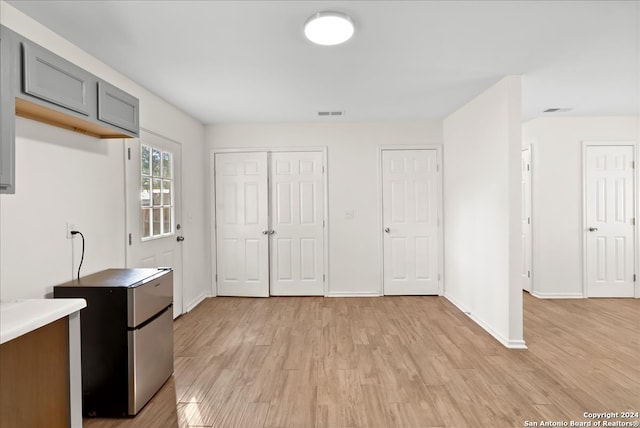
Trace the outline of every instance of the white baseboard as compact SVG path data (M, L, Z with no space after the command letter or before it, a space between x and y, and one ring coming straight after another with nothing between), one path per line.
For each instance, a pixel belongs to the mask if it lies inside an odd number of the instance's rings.
M486 322L479 318L454 298L445 293L444 297L465 314L473 321L490 334L504 346L509 349L528 349L524 340L511 340L506 338L495 330L488 324Z
M583 299L584 297L582 293L547 293L532 291L530 294L535 297L541 299Z
M509 340L507 344L505 346L510 349L528 349L528 348L524 340Z
M213 297L212 293L209 291L204 291L191 302L186 305L185 312L186 313L190 312L192 310L207 298Z
M324 297L381 297L380 293L376 292L355 292L341 291L339 292L330 292Z

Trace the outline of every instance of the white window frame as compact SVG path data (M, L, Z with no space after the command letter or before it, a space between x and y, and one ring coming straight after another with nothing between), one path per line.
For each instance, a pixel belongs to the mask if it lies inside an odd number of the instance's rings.
M175 191L174 160L175 156L172 152L145 143L141 141L140 146L140 177L141 189L144 178L150 178L150 188L153 189L153 180L158 179L162 181L161 189L164 189L164 181L169 181L171 188L170 196L172 197L168 206L164 204L164 195L161 193L161 203L158 207L153 205L153 195L151 192L149 200L151 205L142 207L142 197L139 201L140 225L140 230L144 232L144 223L142 220L142 213L148 209L151 213L151 218L149 224L150 236L141 236L140 240L143 242L175 236L176 232L175 227ZM164 209L169 208L171 217L170 224L170 232L153 235L153 210L158 208L163 212ZM160 159L161 177L153 177L152 155L154 149L160 152ZM170 154L170 177L166 178L162 176L162 161L164 153ZM150 150L149 169L150 175L143 174L142 161L142 154L145 147ZM162 213L161 218L160 226L162 231L164 225L164 219Z

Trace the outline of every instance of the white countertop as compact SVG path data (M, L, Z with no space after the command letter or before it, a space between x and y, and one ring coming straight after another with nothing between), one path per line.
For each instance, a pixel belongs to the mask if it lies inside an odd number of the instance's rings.
M0 302L0 344L7 342L80 310L87 306L85 300L80 298L74 298L72 299L40 299L20 300L9 302Z

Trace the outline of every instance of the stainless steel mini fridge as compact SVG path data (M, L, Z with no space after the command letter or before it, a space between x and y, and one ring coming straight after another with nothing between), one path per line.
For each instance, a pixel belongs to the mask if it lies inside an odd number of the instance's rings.
M109 269L54 287L54 298L85 298L88 306L80 313L81 333L81 349L83 400L83 412L85 416L113 417L132 416L137 414L173 373L173 271L169 269Z

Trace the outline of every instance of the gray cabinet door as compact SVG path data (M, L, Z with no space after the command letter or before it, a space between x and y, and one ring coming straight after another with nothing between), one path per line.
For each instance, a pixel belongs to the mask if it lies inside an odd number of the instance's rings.
M131 132L137 136L139 133L139 100L118 88L104 81L98 81L98 119L104 122L118 127Z
M14 55L14 47L12 38L9 32L3 26L0 30L0 193L15 193L15 119L14 115L15 103L15 94L13 85Z
M23 43L23 89L25 93L87 116L91 114L92 110L90 100L95 98L90 96L89 91L95 91L95 87L91 84L96 80L90 73L37 45Z

